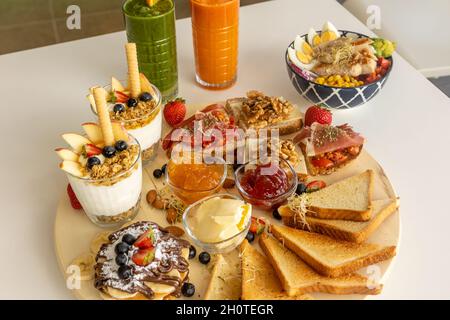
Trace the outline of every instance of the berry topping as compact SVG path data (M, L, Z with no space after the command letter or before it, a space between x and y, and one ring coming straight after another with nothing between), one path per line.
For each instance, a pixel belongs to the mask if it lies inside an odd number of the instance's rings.
M305 184L300 182L301 183L298 183L296 190L296 194L300 195L306 192L307 188Z
M151 94L147 92L143 92L139 97L139 100L145 102L152 100L152 98L153 98Z
M116 149L112 146L107 146L103 148L103 150L102 154L107 158L111 158L115 155L116 151Z
M115 259L116 264L120 266L122 265L126 265L128 261L128 257L127 254L123 253L119 254L118 254Z
M152 248L154 243L155 239L154 235L153 230L150 229L142 234L134 243L134 246L139 248L142 249Z
M130 267L126 265L121 265L118 270L118 274L119 278L123 279L127 279L131 277L132 275L132 271L131 267Z
M306 127L307 126L311 126L314 122L317 122L321 124L331 124L332 122L332 114L329 110L316 105L315 105L308 108L305 114L305 118L304 118Z
M274 209L276 210L273 210L272 214L275 219L277 220L281 220L282 218L278 210L279 209Z
M192 244L189 249L189 259L193 259L196 255L196 249Z
M123 104L119 103L117 104L115 104L113 108L113 111L117 113L120 113L125 111L125 106Z
M93 156L87 159L87 167L90 171L94 165L100 165L101 163L100 159L97 157Z
M123 151L127 149L128 148L128 144L123 140L118 140L115 144L115 146L114 146L116 150L120 152L121 151Z
M163 173L161 169L155 169L153 172L153 176L158 179L162 176Z
M78 210L82 209L82 207L75 194L70 184L68 184L67 189L67 191L71 205L74 209Z
M195 286L194 284L185 282L182 287L181 290L182 294L187 297L190 297L194 295L195 293Z
M155 249L153 248L148 248L146 249L141 249L136 253L133 255L132 259L134 263L140 266L145 266L152 262L154 260L155 254Z
M199 261L203 264L207 264L209 263L211 258L209 253L207 252L201 252L199 255Z
M82 154L86 156L86 157L90 157L101 154L102 153L102 149L99 148L93 144L87 144L83 146Z
M135 99L133 98L129 98L131 99L128 99L127 104L128 107L136 107L138 103L139 102Z
M165 105L163 113L164 113L164 117L166 121L170 126L175 127L178 125L183 121L186 114L186 109L185 102L182 98L177 98L177 99L169 102Z
M115 247L115 252L116 254L127 253L129 251L130 247L131 246L124 242L119 242Z
M133 245L136 240L136 239L133 235L129 234L126 234L122 237L122 241L130 245Z
M246 236L246 240L247 239L249 243L253 242L255 238L255 234L254 233L249 231Z

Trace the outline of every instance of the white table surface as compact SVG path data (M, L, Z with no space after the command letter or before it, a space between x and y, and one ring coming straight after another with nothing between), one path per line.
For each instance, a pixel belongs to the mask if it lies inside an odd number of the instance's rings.
M58 160L53 151L55 147L64 146L60 133L81 130L80 124L93 118L85 97L88 87L108 82L111 75L120 75L127 72L123 45L126 40L124 32L112 34L0 56L1 92L4 114L1 129L3 139L2 174L2 221L0 236L1 259L0 276L0 298L72 299L72 294L66 289L64 279L58 268L53 247L53 223L57 202L64 193L67 183L65 176L57 167ZM450 118L450 100L400 57L396 54L394 69L386 86L371 102L354 110L334 112L335 123L348 122L367 137L366 147L383 166L401 198L402 237L399 252L381 295L374 298L396 299L403 298L450 298L450 257L448 249L450 234L449 186L450 136L448 129ZM309 104L298 95L288 79L284 61L285 48L297 33L305 32L311 26L320 27L325 20L332 20L339 28L367 32L366 27L333 0L308 1L304 0L279 0L241 8L239 78L235 87L225 91L206 91L195 85L190 19L177 21L178 52L180 94L190 103L205 103L243 95L250 89L258 89L273 95L282 95L296 103L304 110Z

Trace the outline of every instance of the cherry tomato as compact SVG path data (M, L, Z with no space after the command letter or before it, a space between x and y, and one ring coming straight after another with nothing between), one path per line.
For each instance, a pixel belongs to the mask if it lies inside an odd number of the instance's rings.
M315 158L311 160L311 162L315 167L322 168L328 168L334 165L333 161L330 160L326 158L320 157L322 158Z
M307 184L307 192L312 192L317 191L321 189L326 187L326 183L324 181L320 180L316 180Z
M251 224L249 230L251 232L257 235L261 234L264 231L266 223L265 222L262 218L251 217Z

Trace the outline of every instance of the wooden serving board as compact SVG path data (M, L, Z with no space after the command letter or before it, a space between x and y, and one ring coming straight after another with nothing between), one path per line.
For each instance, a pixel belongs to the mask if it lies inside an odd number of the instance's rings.
M68 269L73 259L84 253L89 252L92 239L98 232L107 231L96 226L87 218L82 210L74 210L71 206L68 198L65 193L60 200L55 217L54 230L55 251L60 269L66 278L71 275ZM358 158L347 166L328 176L320 176L309 179L312 180L320 179L325 181L327 185L362 172L371 168L375 173L373 200L395 198L396 194L382 168L364 149ZM152 174L153 170L162 166L168 159L163 151L159 150L157 159L143 169L143 182L140 212L134 221L145 220L154 221L163 227L168 226L164 211L153 208L146 202L145 197L148 190L155 188L154 183L158 188L162 186L163 178L156 180ZM399 245L400 235L400 220L398 210L385 221L367 241L383 245ZM189 281L195 285L196 289L195 295L188 299L202 299L208 284L213 262L205 266L198 261L198 255L202 250L197 247L197 256L190 261ZM93 280L82 281L80 289L70 289L78 299L101 299L98 290L94 288ZM376 274L381 283L385 283L393 259L375 265L380 268L369 267L361 269L359 273L368 276ZM366 295L335 295L318 293L311 295L317 299L365 299ZM272 218L272 213L254 208L253 215L263 217L275 224L282 223ZM230 190L221 190L225 192L238 193L234 188ZM256 241L255 241L251 244L260 249ZM181 223L176 224L182 228ZM190 110L195 110L192 106Z

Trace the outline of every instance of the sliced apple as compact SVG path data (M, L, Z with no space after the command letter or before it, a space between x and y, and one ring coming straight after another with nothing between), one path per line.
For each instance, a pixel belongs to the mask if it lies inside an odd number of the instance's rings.
M71 133L67 133L62 135L62 138L71 146L74 151L74 152L79 153L82 149L83 146L89 143L93 143L90 140L78 134Z
M55 151L59 157L63 160L76 161L78 161L80 155L66 148L56 148Z
M153 97L156 97L156 94L150 82L143 73L140 73L139 75L140 79L141 89L142 92L146 92L150 93Z
M119 80L114 77L112 77L111 82L111 87L113 91L124 91L125 89Z
M78 177L82 177L83 175L82 171L81 170L81 166L78 162L66 160L65 160L61 163L60 164L60 169L61 169L68 173Z
M112 121L112 125L113 133L115 141L123 140L124 141L129 142L129 137L128 133L124 127L121 123L116 121Z
M97 123L89 122L87 123L82 124L82 126L89 140L93 142L93 144L98 145L103 143L103 135L100 127Z
M96 111L96 107L94 98L93 94L89 94L88 93L87 98L94 111Z

